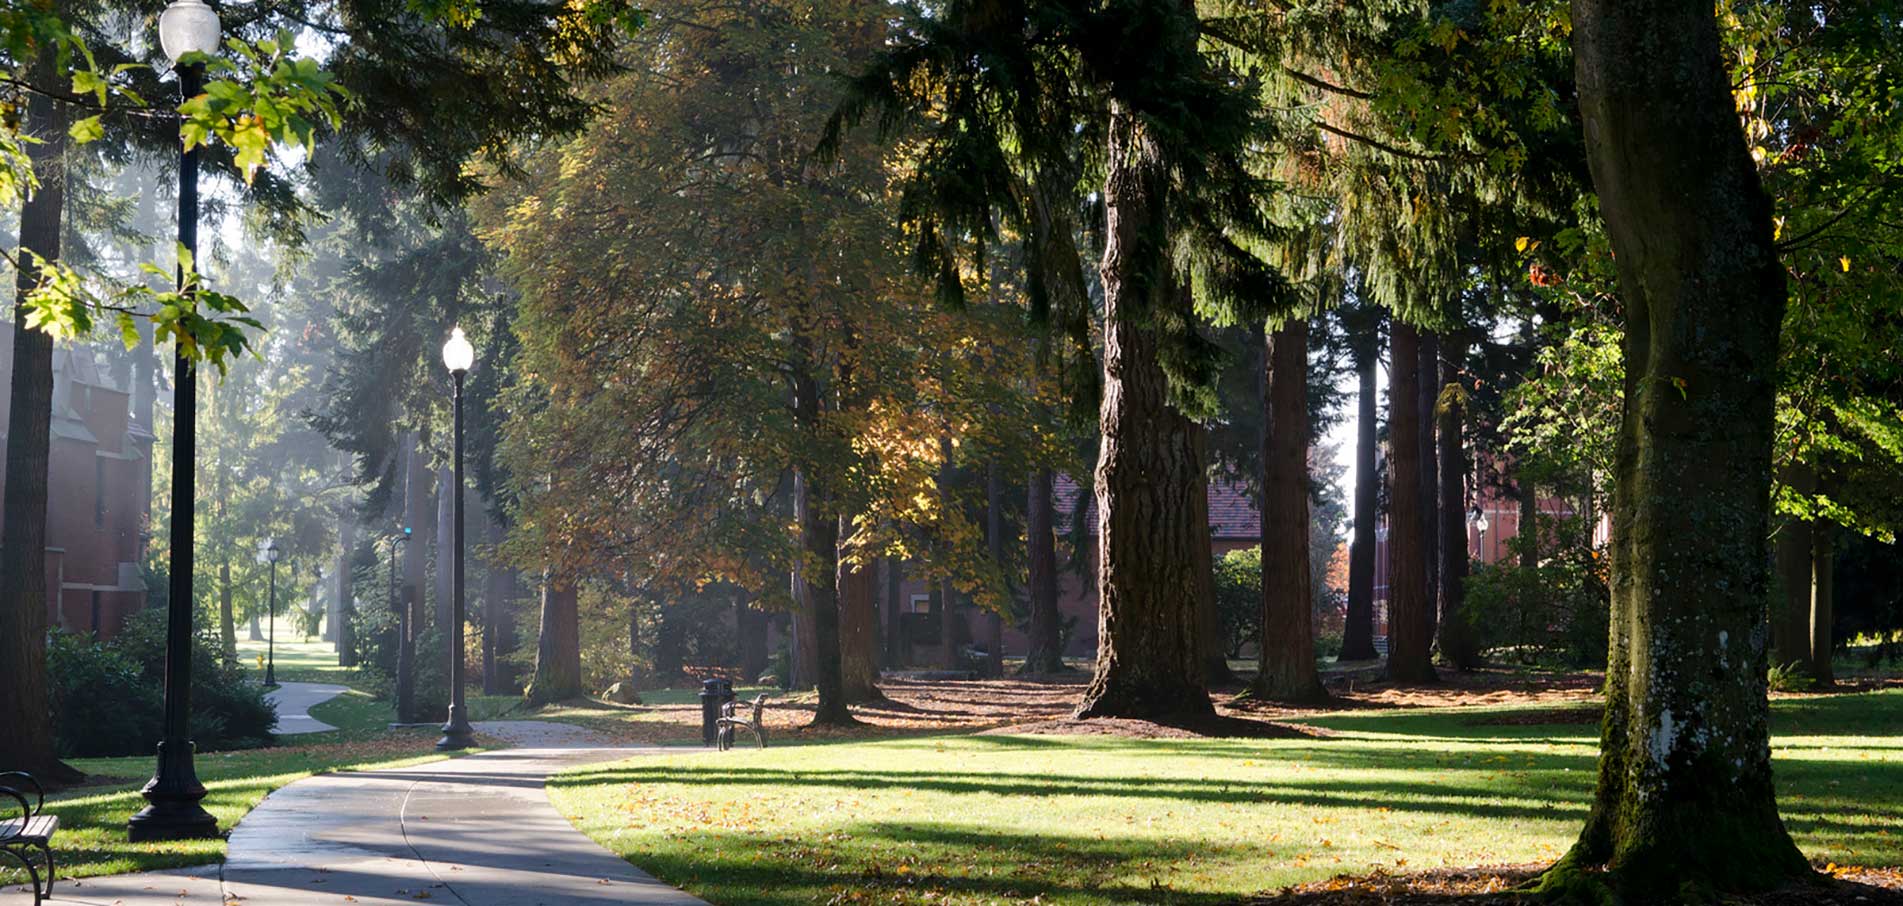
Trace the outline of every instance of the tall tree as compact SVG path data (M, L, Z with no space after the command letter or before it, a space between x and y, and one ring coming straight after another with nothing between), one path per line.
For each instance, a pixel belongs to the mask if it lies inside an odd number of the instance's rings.
M1678 899L1714 890L1766 888L1811 873L1778 815L1771 767L1762 629L1768 588L1766 560L1779 337L1786 301L1785 274L1776 254L1772 211L1747 146L1721 53L1715 10L1709 5L1668 0L1576 0L1572 35L1586 147L1625 305L1625 398L1617 445L1613 515L1613 613L1598 783L1584 830L1571 852L1544 877L1547 888L1611 886L1630 897ZM1603 877L1581 871L1593 865L1610 869Z
M1389 483L1390 517L1388 523L1389 631L1388 674L1396 683L1428 683L1437 679L1430 657L1434 631L1434 605L1426 578L1426 552L1422 470L1420 413L1419 334L1414 326L1397 319L1391 327L1392 348L1389 389Z
M1381 345L1379 309L1358 302L1341 315L1348 327L1350 350L1357 376L1355 483L1353 491L1353 539L1350 546L1349 580L1341 661L1372 660L1379 655L1373 644L1374 608L1373 595L1376 554L1378 410L1376 374L1379 364Z
M0 603L0 672L8 691L0 700L0 724L9 729L0 735L0 761L48 778L73 778L77 773L56 760L46 694L45 656L46 602L45 542L53 372L53 337L34 328L27 297L40 285L42 266L59 261L62 238L68 133L65 106L40 93L27 95L26 128L36 141L28 146L29 161L41 184L24 201L19 223L20 265L17 275L4 500L0 524L0 586L6 593ZM41 83L52 83L59 69L53 48L43 48L32 65Z
M876 561L839 557L834 585L838 591L839 635L842 693L848 704L880 700L884 697L878 688L878 573ZM850 537L853 527L850 517L840 517L839 530L842 537Z
M1464 431L1465 394L1461 389L1461 368L1467 354L1467 343L1456 333L1443 335L1441 370L1438 384L1443 388L1435 410L1438 427L1438 471L1440 559L1438 574L1439 621L1438 646L1444 661L1458 669L1467 671L1478 665L1479 657L1473 627L1465 608L1465 586L1469 572L1467 478L1469 469Z
M1026 518L1028 595L1029 605L1028 647L1021 672L1028 675L1057 673L1067 669L1062 659L1061 624L1062 617L1058 604L1058 582L1053 513L1054 505L1054 477L1050 469L1042 468L1033 472L1027 486Z
M1308 372L1308 318L1292 316L1268 335L1268 388L1264 438L1261 521L1262 557L1262 628L1258 674L1251 688L1256 695L1273 701L1316 701L1327 697L1316 666L1310 554Z

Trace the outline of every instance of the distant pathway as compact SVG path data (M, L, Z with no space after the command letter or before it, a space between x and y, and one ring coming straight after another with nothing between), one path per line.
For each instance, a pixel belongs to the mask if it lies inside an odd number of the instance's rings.
M279 735L290 735L319 732L338 729L309 715L309 708L348 692L347 686L325 683L284 682L275 690L267 691L266 698L277 708L278 720L274 732Z
M60 882L50 903L110 906L241 903L245 906L300 906L353 903L362 906L414 906L420 900L463 906L704 906L704 902L651 877L585 837L552 807L543 790L548 775L579 764L678 751L658 748L585 748L601 741L587 731L558 723L479 722L478 731L494 738L537 739L540 747L508 749L395 769L313 776L272 793L231 831L227 861L220 867ZM0 891L0 906L27 902Z

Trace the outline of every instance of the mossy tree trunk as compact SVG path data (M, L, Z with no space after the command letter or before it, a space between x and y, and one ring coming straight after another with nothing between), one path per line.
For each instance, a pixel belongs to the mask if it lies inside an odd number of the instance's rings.
M1168 256L1167 163L1157 142L1134 112L1115 104L1110 113L1105 191L1106 229L1101 271L1104 290L1104 393L1100 409L1100 450L1095 479L1099 518L1099 644L1095 673L1075 716L1151 719L1197 718L1213 714L1205 683L1197 611L1196 545L1207 542L1206 525L1195 526L1197 475L1202 466L1196 445L1196 426L1172 406L1167 378L1158 358L1162 324L1191 318L1187 296L1176 289Z
M1317 674L1314 640L1312 578L1310 571L1310 519L1307 456L1309 446L1307 356L1309 325L1305 319L1290 319L1267 337L1268 382L1262 455L1261 562L1262 633L1258 675L1251 688L1258 697L1281 701L1314 701L1328 697Z
M1811 873L1778 816L1771 766L1766 689L1767 538L1777 355L1787 289L1773 243L1772 214L1737 119L1712 5L1680 0L1575 0L1573 44L1589 163L1617 265L1625 313L1626 400L1616 449L1612 552L1612 623L1599 773L1593 805L1577 845L1542 881L1549 888L1609 885L1634 901L1708 900L1713 890L1765 889ZM1579 872L1587 866L1606 866L1604 877Z
M1390 375L1389 438L1391 453L1389 460L1390 510L1388 539L1389 635L1388 672L1391 679L1401 683L1426 683L1438 680L1430 659L1434 632L1434 603L1429 594L1422 493L1424 489L1420 415L1419 335L1414 327L1396 320L1393 325Z
M1341 661L1371 660L1379 655L1373 644L1374 607L1373 592L1377 542L1375 534L1377 515L1377 367L1379 363L1379 335L1375 325L1354 338L1354 352L1358 383L1355 461L1356 473L1353 495L1353 532L1350 548L1348 594Z
M1469 670L1480 664L1474 630L1464 609L1465 584L1470 570L1467 527L1468 507L1465 490L1468 466L1463 439L1463 398L1448 397L1437 407L1438 437L1440 566L1439 573L1439 647L1443 661L1460 670ZM1450 336L1443 339L1441 387L1456 386L1460 380L1460 363L1466 358L1467 344Z
M571 578L550 568L543 577L540 635L534 674L526 691L528 702L538 705L565 700L583 694L581 671L577 590Z

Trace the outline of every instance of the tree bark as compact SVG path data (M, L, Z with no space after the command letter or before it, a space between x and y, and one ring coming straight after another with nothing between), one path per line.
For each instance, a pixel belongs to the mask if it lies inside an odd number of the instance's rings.
M40 271L23 256L17 279L4 500L0 505L0 641L0 714L0 763L50 779L77 779L81 774L60 762L55 752L45 671L48 595L45 560L52 390L52 337L27 326L26 296L40 281ZM60 259L66 175L65 153L68 140L65 110L44 95L27 94L26 129L41 141L26 146L31 165L41 184L23 205L19 227L21 249L49 262ZM55 85L57 70L53 53L38 54L31 68L37 84Z
M885 666L896 669L908 661L908 643L907 626L903 615L906 611L905 604L902 600L903 562L900 558L886 557L884 561L885 634L883 638L885 651Z
M792 617L792 649L790 661L792 677L787 688L793 690L813 689L820 669L812 589L803 569L795 568L790 574L789 581L795 605ZM810 490L803 475L796 470L793 477L794 491L795 522L804 527L814 517L810 511L814 503L809 498Z
M813 630L814 685L819 695L812 724L816 726L842 726L856 723L847 706L841 656L841 617L835 583L838 569L839 516L828 514L824 490L809 479L803 483L804 506L799 507L803 550L802 565L812 570L802 583L808 594L806 611L811 614Z
M1388 673L1398 683L1429 683L1437 681L1430 653L1434 632L1434 607L1426 577L1426 527L1422 495L1424 491L1420 417L1419 336L1414 327L1397 320L1393 323L1389 414L1391 455L1389 460L1390 510L1388 543L1389 563L1389 634Z
M1439 647L1443 660L1460 671L1469 671L1480 664L1473 627L1464 609L1465 584L1470 570L1467 525L1468 506L1465 488L1468 466L1463 439L1463 403L1451 402L1437 409L1438 437L1440 566L1439 573ZM1444 358L1440 383L1444 387L1460 383L1460 364L1467 356L1467 343L1449 338L1443 341Z
M1778 346L1787 290L1773 240L1772 215L1737 118L1713 6L1664 0L1574 0L1573 46L1588 159L1617 267L1625 315L1625 401L1616 451L1612 552L1612 623L1599 773L1593 805L1577 845L1543 880L1548 889L1613 887L1633 901L1709 900L1711 891L1765 889L1811 873L1777 813L1768 739L1765 635L1769 506ZM1603 864L1605 876L1580 870Z
M1436 412L1440 386L1439 375L1439 339L1435 334L1419 331L1418 370L1419 427L1422 537L1422 558L1424 566L1425 596L1428 603L1427 617L1430 637L1434 634L1439 608L1440 533L1438 452L1436 435L1437 419Z
M1261 572L1262 633L1258 675L1251 689L1256 696L1273 701L1317 701L1328 697L1317 672L1314 640L1307 457L1309 442L1307 369L1308 321L1291 318L1267 337L1268 386L1262 447Z
M1035 675L1061 672L1067 669L1062 659L1061 616L1058 605L1058 582L1054 532L1054 477L1051 469L1046 468L1035 471L1028 482L1026 518L1029 611L1028 648L1020 674Z
M353 505L347 503L339 507L339 543L334 569L335 594L333 607L337 661L339 667L354 667L357 663L355 648L355 615L353 556L356 543L356 515Z
M1202 467L1195 440L1196 426L1173 407L1159 356L1159 321L1192 318L1188 299L1169 278L1167 189L1168 169L1161 147L1133 111L1113 103L1109 126L1105 245L1101 268L1104 291L1104 395L1100 410L1101 443L1095 483L1099 513L1099 645L1095 674L1076 712L1077 718L1110 717L1162 720L1203 718L1214 714L1204 679L1197 609L1196 545L1207 542L1207 525L1194 525L1196 478Z
M1379 339L1377 327L1369 327L1365 338L1359 338L1355 354L1358 379L1358 395L1356 437L1356 476L1353 494L1353 536L1350 548L1349 586L1341 661L1374 660L1379 655L1373 644L1373 592L1377 542L1375 534L1377 517L1377 369L1379 362Z
M531 705L539 705L566 700L583 694L581 672L577 590L568 577L550 569L544 572L542 587L542 606L539 644L534 674L526 691L526 698Z
M1813 526L1812 533L1814 548L1812 603L1810 615L1811 673L1819 687L1831 687L1835 685L1834 668L1831 661L1833 649L1835 532L1837 526L1826 520L1819 520Z
M485 695L500 695L502 687L500 670L502 625L505 619L505 603L501 592L502 574L506 568L495 553L495 547L503 541L503 533L500 524L485 506L478 509L483 516L485 542L488 552L484 564L484 573L482 616L482 687Z
M847 703L860 703L882 700L883 696L878 687L877 590L877 570L872 564L853 565L836 556L836 586L839 616L841 689ZM845 538L851 531L851 517L841 516L838 521L838 535Z

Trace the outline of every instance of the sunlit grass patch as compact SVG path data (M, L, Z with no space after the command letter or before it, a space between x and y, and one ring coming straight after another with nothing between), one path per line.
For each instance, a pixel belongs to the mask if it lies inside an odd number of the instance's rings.
M1306 721L1334 734L1326 738L1278 740L1140 740L1096 737L946 736L672 756L576 770L551 782L551 797L585 832L634 863L719 905L848 902L855 891L867 902L937 904L1030 900L1080 904L1231 902L1235 897L1341 874L1552 860L1571 844L1586 812L1594 776L1597 727L1586 722L1505 724L1513 709L1340 712ZM1820 863L1903 866L1903 751L1896 737L1867 735L1903 725L1903 691L1778 702L1777 768L1787 821L1804 850Z

